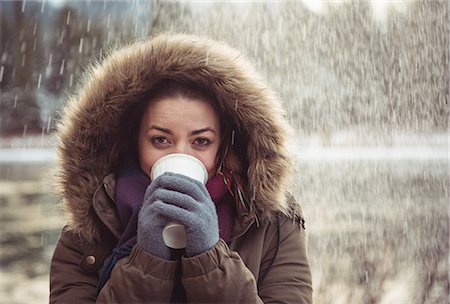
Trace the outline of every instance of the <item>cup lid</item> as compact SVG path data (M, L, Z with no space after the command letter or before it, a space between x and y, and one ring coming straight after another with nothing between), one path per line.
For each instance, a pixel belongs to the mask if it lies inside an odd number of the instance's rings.
M154 180L159 176L166 172L171 172L181 174L192 178L200 181L205 184L208 179L208 173L205 167L202 162L198 159L192 156L187 154L177 153L173 153L160 158L156 161L152 167L150 174L151 179Z

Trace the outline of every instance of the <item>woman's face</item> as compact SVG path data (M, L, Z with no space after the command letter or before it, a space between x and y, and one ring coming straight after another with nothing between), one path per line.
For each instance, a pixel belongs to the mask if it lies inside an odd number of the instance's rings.
M209 179L216 174L216 157L219 147L221 136L221 132L219 118L213 107L207 102L203 100L180 97L169 97L158 100L149 103L141 120L138 141L138 147L140 167L146 174L150 176L150 172L153 165L158 159L169 154L178 153L182 153L190 155L200 160L207 169Z

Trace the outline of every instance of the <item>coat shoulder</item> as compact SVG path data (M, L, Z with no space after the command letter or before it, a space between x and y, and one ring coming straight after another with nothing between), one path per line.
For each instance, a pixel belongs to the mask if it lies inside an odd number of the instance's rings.
M305 223L305 218L303 212L302 206L301 205L295 198L291 193L286 193L286 199L288 207L287 212L285 213L278 213L278 217L282 219L289 220L293 221L293 222L298 224L304 229L306 228Z

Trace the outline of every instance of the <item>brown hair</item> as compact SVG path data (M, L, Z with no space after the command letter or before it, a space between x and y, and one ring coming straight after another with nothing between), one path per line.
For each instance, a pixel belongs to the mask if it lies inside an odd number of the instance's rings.
M212 93L205 89L192 84L170 79L162 79L144 96L131 108L124 119L122 126L121 133L115 149L111 156L114 160L115 164L128 154L133 153L137 156L137 140L139 132L140 123L146 107L151 102L157 101L165 98L176 97L183 97L193 99L199 99L209 103L217 113L219 117L222 132L220 144L216 159L216 165L218 170L225 169L246 179L246 170L248 166L248 162L246 156L246 142L238 133L230 116L221 107L217 99Z

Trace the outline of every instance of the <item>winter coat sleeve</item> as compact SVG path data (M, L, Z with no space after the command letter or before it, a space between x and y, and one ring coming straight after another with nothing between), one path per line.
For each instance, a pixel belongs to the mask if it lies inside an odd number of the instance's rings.
M182 258L182 281L186 294L187 303L261 303L261 299L258 299L255 279L253 275L236 252L230 250L224 241L220 240L212 249L200 255L188 258Z
M163 260L148 254L137 246L133 248L130 255L118 261L113 270L110 278L97 297L97 286L99 279L99 270L106 256L110 251L108 246L95 246L87 245L80 241L78 236L65 228L60 237L53 255L50 273L50 303L168 303L173 289L173 277L175 269L175 262Z
M98 296L97 303L169 303L172 294L174 283L174 275L176 267L176 262L164 260L147 253L137 245L132 250L129 256L118 261L113 270L110 278Z
M96 297L96 287L99 275L96 270L96 264L99 263L98 258L96 254L90 254L86 255L87 249L74 233L64 228L56 246L51 263L50 274L50 303L95 303ZM89 264L86 260L89 256Z
M212 249L198 256L190 258L183 258L182 264L183 274L182 281L186 292L187 302L192 303L299 303L312 303L312 289L310 269L307 261L304 230L299 223L293 222L292 219L286 218L273 226L278 226L278 238L272 238L264 245L267 249L265 257L261 262L260 274L264 273L264 279L260 275L258 283L253 274L246 266L237 252L231 251L222 240ZM276 230L272 226L271 230Z
M273 249L275 256L269 254L262 260L260 273L264 274L264 277L259 276L258 287L258 292L264 303L301 303L303 304L312 303L312 279L307 254L305 235L305 230L302 224L288 217L280 216L277 224L276 235L271 241L268 246Z

